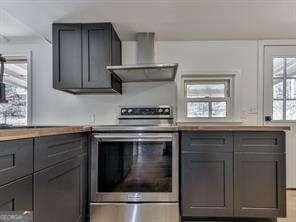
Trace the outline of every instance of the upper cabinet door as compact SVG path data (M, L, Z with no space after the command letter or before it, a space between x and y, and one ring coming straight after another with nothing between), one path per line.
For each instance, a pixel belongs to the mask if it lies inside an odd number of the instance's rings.
M106 66L110 64L110 58L111 54L109 48L110 50L110 30L111 26L107 23L101 23L97 24L84 24L82 29L83 49L83 88L105 88L110 86L111 80L111 76L107 73Z
M81 40L81 24L53 24L53 29L52 31L53 37L53 84L54 88L63 90L64 89L74 89L82 87L82 63Z

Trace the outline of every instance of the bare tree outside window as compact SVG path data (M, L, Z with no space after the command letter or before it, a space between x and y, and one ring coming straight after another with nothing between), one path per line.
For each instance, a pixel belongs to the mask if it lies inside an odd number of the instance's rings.
M230 95L230 81L226 79L225 80L215 79L209 80L193 80L185 81L185 100L186 118L198 118L200 119L205 118L209 119L220 118L225 118L229 117L230 109L230 104L231 100Z
M27 125L27 63L26 59L13 57L14 58L7 57L7 62L4 67L4 81L6 85L6 98L9 102L7 103L0 104L0 124L17 125Z
M273 60L273 120L296 120L296 57L274 57Z

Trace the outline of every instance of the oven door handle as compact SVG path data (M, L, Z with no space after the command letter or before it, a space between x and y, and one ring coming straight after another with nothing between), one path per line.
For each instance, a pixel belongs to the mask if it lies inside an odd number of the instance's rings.
M140 141L138 142L145 141L172 141L173 139L173 135L168 133L156 133L151 134L147 133L114 133L96 133L98 134L94 134L93 137L98 140L104 142L113 142L111 141L118 142L116 141L121 142L119 141L126 142L135 142Z

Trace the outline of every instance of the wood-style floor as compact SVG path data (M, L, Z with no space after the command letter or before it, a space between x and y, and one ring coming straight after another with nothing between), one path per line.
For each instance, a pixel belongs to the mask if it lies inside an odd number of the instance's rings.
M280 218L279 217L278 222L296 222L296 190L288 190L287 193L287 218Z

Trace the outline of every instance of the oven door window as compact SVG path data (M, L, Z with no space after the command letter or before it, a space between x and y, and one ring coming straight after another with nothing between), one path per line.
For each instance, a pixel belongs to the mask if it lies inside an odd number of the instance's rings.
M120 141L112 142L98 142L98 192L172 192L172 141L159 141L155 142L151 141L133 142Z

